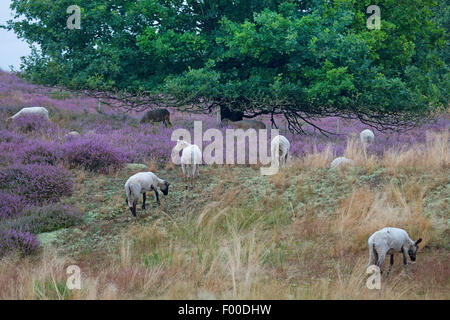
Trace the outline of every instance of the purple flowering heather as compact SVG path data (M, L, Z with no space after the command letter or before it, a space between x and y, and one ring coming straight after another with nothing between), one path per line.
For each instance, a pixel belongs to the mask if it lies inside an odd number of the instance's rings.
M127 161L127 155L119 149L114 147L108 142L107 137L100 139L92 134L87 136L73 139L68 141L62 145L62 152L64 160L72 167L82 167L87 170L106 173L111 169L117 169L122 167Z
M39 243L35 236L29 232L18 231L13 229L5 229L7 230L0 229L0 257L5 255L13 251L18 251L24 254L30 254L34 252L38 247Z
M56 125L46 118L40 115L28 114L24 114L12 120L12 124L11 127L15 130L24 133L36 132L45 133L50 133L56 129Z
M17 148L15 153L16 159L24 164L34 164L32 163L43 164L56 165L61 157L59 145L51 142L43 141L35 140L37 141L29 141L21 145Z
M37 164L30 165L15 165L0 169L0 190L22 196L32 203L52 202L56 202L63 196L70 195L73 189L73 185L69 173L63 167Z
M0 191L0 221L3 219L14 217L20 214L22 211L25 205L25 199L19 195L6 193Z

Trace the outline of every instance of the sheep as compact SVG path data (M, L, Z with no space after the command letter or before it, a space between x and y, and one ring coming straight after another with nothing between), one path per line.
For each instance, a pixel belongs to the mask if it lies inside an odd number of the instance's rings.
M195 144L191 144L183 140L177 140L177 144L172 151L176 153L182 150L181 161L181 165L185 183L185 188L188 189L187 179L191 178L190 179L190 184L191 188L194 188L194 177L196 172L199 178L199 172L198 167L202 162L202 154L199 147Z
M48 110L46 108L42 107L25 107L27 108L22 108L21 110L11 117L9 119L13 120L20 116L25 114L38 115L42 116L49 120Z
M172 125L170 122L170 112L166 109L157 109L155 110L150 110L146 112L142 118L141 117L140 123L155 122L163 122L166 127L168 126L166 125Z
M154 173L150 172L139 172L132 176L126 181L125 186L126 198L126 202L133 216L136 217L136 207L139 197L142 192L143 196L143 200L142 209L145 209L146 196L146 192L152 190L154 191L158 205L160 205L159 195L157 190L158 186L164 195L168 194L170 183L157 177ZM133 201L134 202L130 203L130 197L133 196Z
M418 249L418 245L422 240L421 238L416 241L411 240L407 232L402 229L390 227L386 227L376 232L370 236L368 240L369 248L369 260L368 267L374 262L380 269L383 264L386 254L390 254L390 265L387 274L388 276L390 272L395 259L393 257L395 252L402 252L403 256L403 261L405 273L407 274L407 254L413 262L416 260L416 254Z
M361 131L360 136L361 143L364 145L370 144L374 142L374 135L373 131L369 129L364 129L366 130Z
M76 131L72 131L68 133L63 137L68 138L75 138L80 137L80 133L79 133Z
M340 157L336 158L332 161L330 166L331 168L335 168L344 165L353 165L354 163L354 161L350 159L343 157Z
M272 139L271 144L271 148L272 162L278 165L280 164L282 167L286 165L289 153L290 147L290 143L287 138L281 135L277 135Z
M258 130L261 129L266 129L266 125L263 122L255 120L249 119L237 121L231 121L225 118L222 122L222 126L225 126L229 125L237 129L245 129L243 130L252 129Z
M367 158L367 153L366 149L369 144L373 143L374 139L374 134L370 129L366 129L360 132L360 139L363 146L364 156L366 160Z

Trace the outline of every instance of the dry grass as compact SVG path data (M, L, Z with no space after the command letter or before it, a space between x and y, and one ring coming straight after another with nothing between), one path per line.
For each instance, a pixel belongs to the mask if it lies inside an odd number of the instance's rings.
M221 167L202 168L199 187L177 207L158 209L156 218L128 220L117 244L110 252L85 252L83 260L76 260L67 252L60 253L57 248L47 248L37 256L24 258L13 256L0 260L0 299L230 299L450 299L450 254L444 243L449 243L448 214L438 208L431 215L426 199L437 194L446 198L449 172L448 132L438 135L429 135L426 148L418 146L414 151L391 150L381 159L371 156L366 157L355 140L350 140L345 155L355 160L357 168L327 169L332 158L330 149L294 160L275 176L263 177L251 168ZM383 277L381 290L370 290L366 287L367 239L373 232L388 225L407 229L412 238L423 237L416 264L409 266L410 278L402 274L401 257L397 255L393 272L389 278ZM119 217L129 214L123 203L122 184L107 200L91 192L110 185L105 177L100 176L78 195L103 206L98 212L125 212ZM66 266L77 263L82 271L82 290L65 290ZM81 172L76 172L76 185L84 189L91 178ZM256 186L265 185L261 198L252 198L253 185L248 181L258 179ZM172 180L179 179L178 170L166 170L172 174Z

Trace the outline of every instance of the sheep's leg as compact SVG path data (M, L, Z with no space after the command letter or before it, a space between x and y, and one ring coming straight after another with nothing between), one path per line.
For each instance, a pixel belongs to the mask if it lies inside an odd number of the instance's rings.
M133 207L130 209L132 209L132 213L135 218L136 216L136 208L138 200L138 199L136 196L133 201Z
M373 259L374 263L372 264L376 265L378 260L378 253L375 249L374 252L374 261Z
M377 265L380 269L380 273L382 273L381 268L383 266L386 254L386 252L380 252L382 253L378 254L378 260Z
M196 164L193 164L192 169L192 175L191 179L192 183L192 188L194 188L194 180L196 172L198 172L198 169Z
M160 205L159 195L157 190L155 187L154 190L156 198L158 205Z
M403 249L402 251L403 255L403 259L404 269L406 275L408 274L407 271L407 254L406 250Z
M367 266L367 268L371 265L373 264L373 260L374 252L373 247L372 245L369 249L369 260Z
M146 204L146 194L144 191L143 196L143 201L142 208L143 210L146 209L145 202Z
M188 189L187 180L187 172L185 166L186 165L182 163L181 166L182 166L182 170L184 178L185 187L186 191Z
M390 256L390 261L389 268L387 274L388 277L390 273L393 265L394 263L394 256L392 253Z

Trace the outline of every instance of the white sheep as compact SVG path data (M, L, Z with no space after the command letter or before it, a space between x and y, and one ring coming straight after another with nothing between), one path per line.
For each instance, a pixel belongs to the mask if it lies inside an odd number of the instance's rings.
M160 205L159 195L157 189L159 187L163 194L167 196L168 192L170 183L157 177L154 173L150 172L141 172L132 176L127 180L125 184L126 198L126 202L130 209L130 210L134 217L136 217L136 207L139 197L142 192L143 196L143 200L142 209L145 209L146 196L146 192L152 190L154 191L158 205ZM134 201L130 204L130 200L131 195Z
M21 116L26 114L29 115L39 115L44 117L49 120L48 111L46 108L42 107L25 107L27 108L22 108L21 110L11 117L10 118L10 119L14 119Z
M339 158L335 158L331 163L330 167L333 168L339 167L343 165L353 165L354 163L354 161L350 159L343 157L337 157Z
M361 143L364 145L370 144L374 142L374 138L375 138L373 131L369 129L364 129L366 130L361 131L360 136Z
M277 135L272 139L271 144L271 148L272 162L278 165L281 165L282 167L286 165L289 154L290 147L290 143L287 138L281 135Z
M174 148L172 152L177 153L182 150L181 159L181 165L185 183L185 188L188 189L187 181L190 177L190 185L192 189L194 186L194 177L197 172L197 177L199 177L199 172L198 167L202 162L202 154L199 147L195 144L191 144L183 140L177 140L177 144Z
M81 134L76 131L72 131L68 133L64 136L67 138L75 138L81 136L79 135Z
M390 262L389 269L387 273L389 276L394 260L393 255L397 252L402 252L403 256L403 261L405 273L407 273L407 254L413 262L416 260L416 254L418 249L418 245L422 240L421 238L416 241L411 240L407 232L402 229L390 227L386 227L376 232L370 236L368 240L369 248L369 253L370 253L368 266L372 265L374 262L380 269L384 262L386 254L390 254Z

